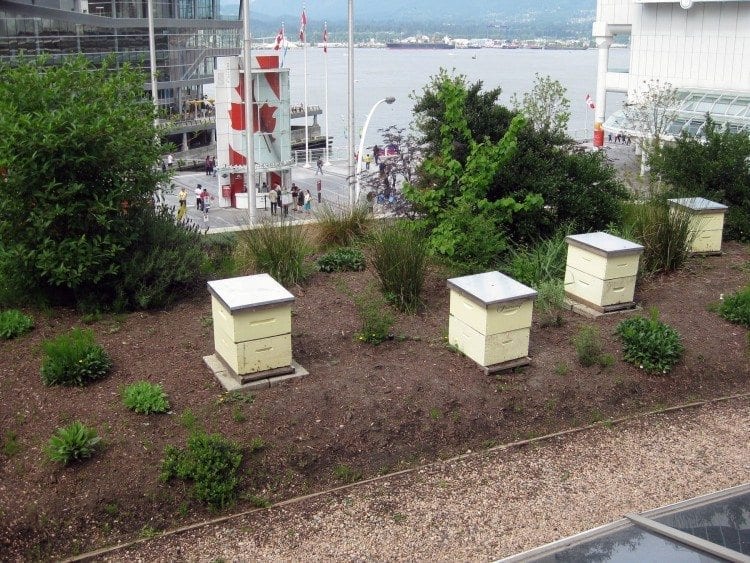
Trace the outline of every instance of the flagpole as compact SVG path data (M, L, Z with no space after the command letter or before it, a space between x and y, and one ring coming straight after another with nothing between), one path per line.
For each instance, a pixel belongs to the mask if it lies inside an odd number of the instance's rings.
M246 137L246 162L245 185L248 194L249 210L249 219L251 224L255 224L257 217L255 182L254 142L253 135L254 130L253 121L252 102L253 98L252 93L251 54L250 13L250 0L243 0L243 58L244 74L243 78L245 131Z
M329 143L328 141L329 137L328 104L328 49L327 26L327 22L325 22L324 27L324 73L325 77L324 86L324 98L325 140L325 164L330 166Z
M305 7L303 3L301 38L303 42L304 60L304 104L305 126L305 167L310 168L309 153L308 109L307 86L307 52L306 29L306 20Z

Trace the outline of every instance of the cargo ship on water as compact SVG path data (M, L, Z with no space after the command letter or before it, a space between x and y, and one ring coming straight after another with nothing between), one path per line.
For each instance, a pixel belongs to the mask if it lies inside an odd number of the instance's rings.
M395 41L386 43L386 47L392 49L455 49L455 44L448 38L444 38L441 40L433 40L426 36L419 36L415 37L408 37L402 40Z

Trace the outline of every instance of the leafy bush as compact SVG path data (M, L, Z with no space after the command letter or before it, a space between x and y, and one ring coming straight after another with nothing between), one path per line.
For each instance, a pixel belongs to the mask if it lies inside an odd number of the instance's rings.
M319 271L331 273L341 271L359 271L365 269L365 257L361 250L354 248L347 248L346 247L336 249L320 257L316 262Z
M75 461L86 459L92 456L100 443L101 439L95 430L86 426L81 421L76 421L65 427L58 428L47 444L46 451L50 460L67 465Z
M294 225L288 220L277 222L269 220L262 220L258 226L244 230L238 233L239 241L235 255L238 265L242 268L248 268L252 271L260 273L267 273L284 286L290 286L304 281L312 272L311 266L305 262L305 258L312 249L307 240L308 236L307 231L304 227Z
M552 238L542 240L533 245L516 247L511 250L506 268L508 275L521 283L537 288L540 283L563 279L565 274L567 251L567 245L565 238L570 229L566 227L558 230Z
M112 366L111 360L102 347L95 342L92 330L72 329L69 333L63 334L52 340L43 342L43 347L45 354L42 365L41 373L45 385L83 385L88 382L101 378L108 374Z
M217 434L207 434L203 432L195 432L189 437L186 449L169 446L165 449L165 458L162 464L161 479L167 481L175 477L193 482L192 494L198 500L216 509L222 509L231 505L236 500L239 481L239 469L243 455L238 445Z
M363 204L356 206L337 209L324 202L314 213L317 224L316 225L318 242L322 248L327 248L339 246L350 246L353 242L362 237L369 231L373 221L372 215L367 205Z
M201 264L205 258L201 245L201 236L196 227L183 222L175 223L173 212L164 206L155 211L149 210L143 212L138 229L141 238L124 253L120 276L114 283L116 309L147 309L167 306L183 295L191 293L198 285L201 278Z
M385 296L399 309L406 312L412 312L420 306L421 302L420 294L424 283L427 263L427 244L425 239L405 221L399 221L392 224L381 226L374 231L370 246L372 265L379 279Z
M727 320L731 322L743 325L750 328L750 285L732 295L725 296L718 309L720 315Z
M617 326L616 331L623 343L623 354L625 360L636 365L649 372L667 373L679 360L684 350L679 333L673 328L660 321L658 317L658 312L653 308L649 319L639 315L623 321Z
M361 319L362 325L361 331L357 334L357 338L362 341L377 345L389 338L390 330L394 321L394 317L388 305L378 293L368 287L368 291L353 297Z
M167 412L169 408L167 397L161 385L153 384L147 381L140 381L127 386L122 393L124 405L137 413L146 414Z
M593 326L583 326L573 340L579 362L584 366L588 367L598 364L604 366L605 361L603 353L603 344L598 329Z
M32 318L15 309L0 312L0 339L11 339L21 335L31 330L34 326L34 322Z
M624 205L624 229L630 232L636 241L645 247L641 260L641 269L647 273L668 272L678 269L683 266L689 255L694 235L690 228L690 216L688 212L679 208L671 210L665 198L657 196L644 201Z
M220 233L206 235L201 240L201 244L204 254L200 269L202 274L212 279L222 279L234 276L237 270L234 258L234 251L237 245L237 238L236 233Z

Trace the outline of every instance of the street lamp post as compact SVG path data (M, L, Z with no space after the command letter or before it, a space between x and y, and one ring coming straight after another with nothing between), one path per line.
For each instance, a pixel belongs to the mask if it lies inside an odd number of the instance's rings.
M382 103L391 104L395 102L395 97L387 97L376 102L371 109L367 117L362 131L357 156L356 181L355 198L355 202L359 202L360 192L360 177L362 169L362 163L365 139L369 123L376 108Z

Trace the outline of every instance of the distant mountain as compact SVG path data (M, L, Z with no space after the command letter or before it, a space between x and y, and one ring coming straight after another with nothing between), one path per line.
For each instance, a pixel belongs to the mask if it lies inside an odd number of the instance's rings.
M370 1L354 0L355 24L358 31L377 29L403 35L414 29L420 29L424 32L446 32L452 29L501 29L518 30L522 28L541 33L550 29L558 30L552 34L565 33L581 34L581 29L590 36L590 27L595 15L596 0L374 0ZM288 29L296 29L299 23L303 2L299 0L251 0L252 27L262 32L267 27L277 27L282 20ZM348 17L348 0L310 0L305 4L309 27L317 29L324 20L328 21L330 28L335 29L346 24ZM222 0L221 5L221 15L237 17L240 4L239 0Z

